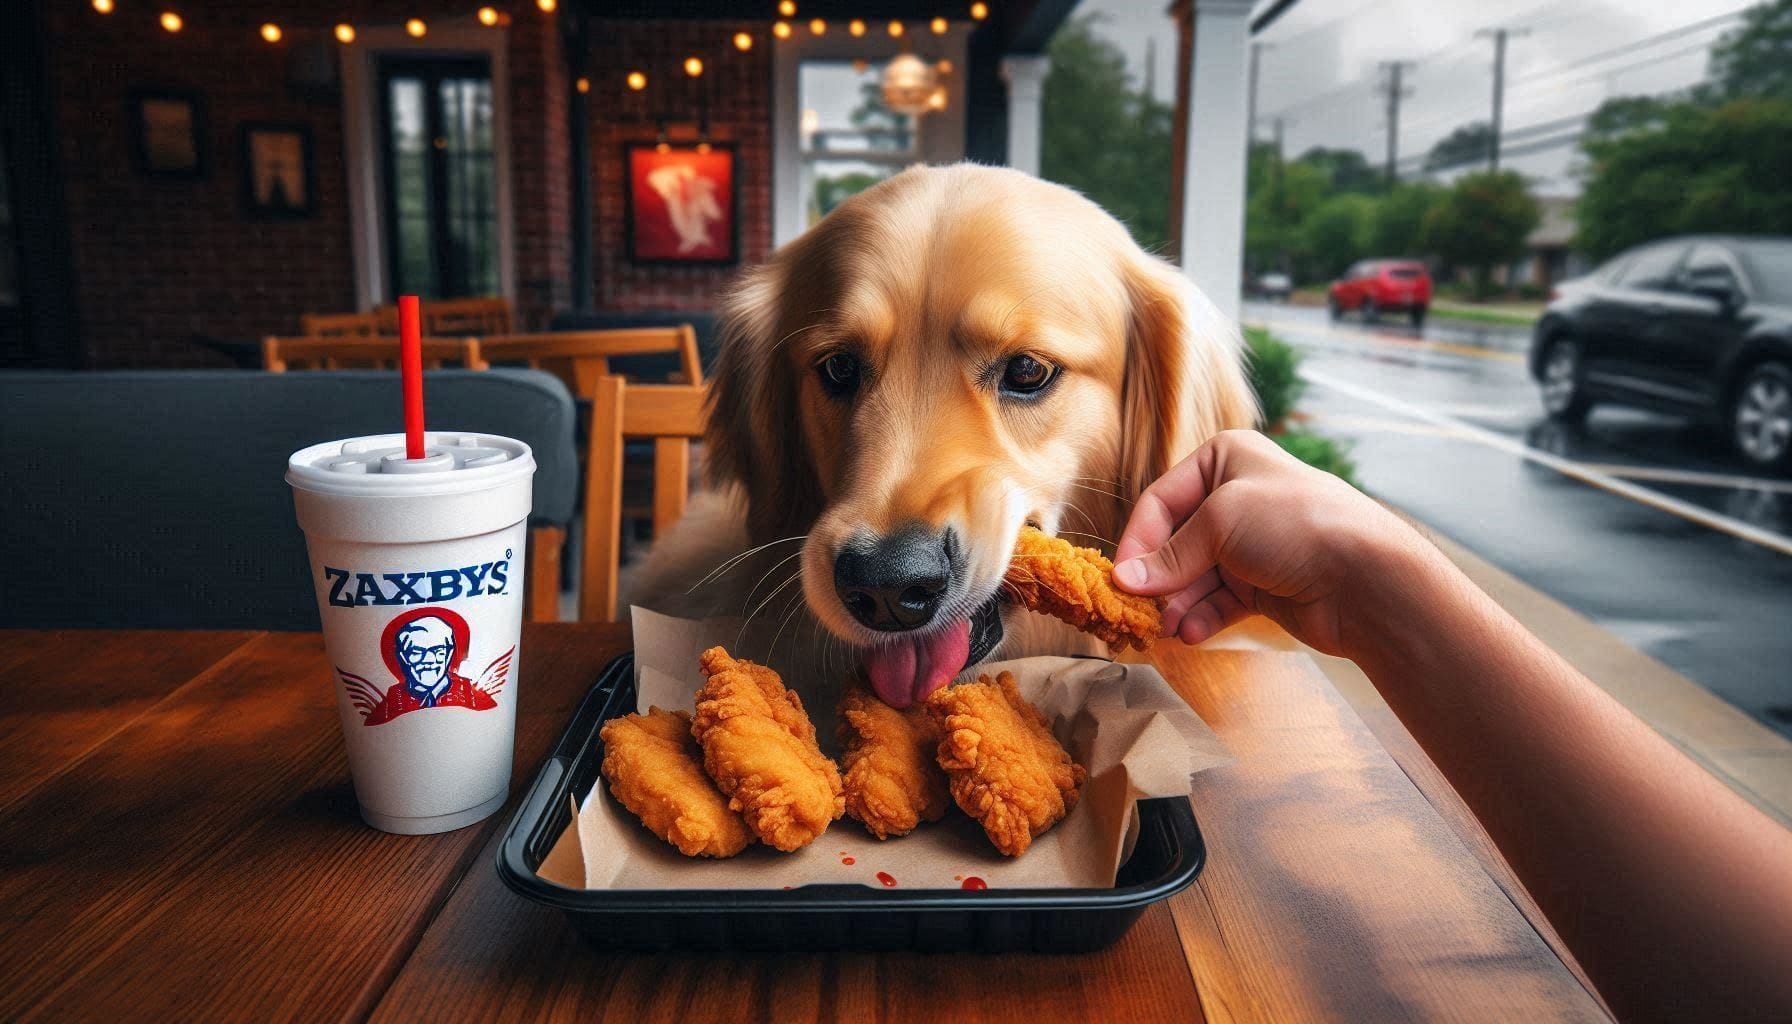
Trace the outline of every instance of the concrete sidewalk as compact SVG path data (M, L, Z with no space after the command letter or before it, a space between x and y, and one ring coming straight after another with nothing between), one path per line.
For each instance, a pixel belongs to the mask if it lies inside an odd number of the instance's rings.
M1527 628L1598 685L1727 785L1784 825L1792 828L1792 743L1673 669L1638 651L1592 621L1459 546L1415 523L1463 572ZM1397 724L1379 695L1355 663L1309 649L1263 618L1255 618L1217 635L1209 644L1222 647L1264 647L1306 650L1367 722Z

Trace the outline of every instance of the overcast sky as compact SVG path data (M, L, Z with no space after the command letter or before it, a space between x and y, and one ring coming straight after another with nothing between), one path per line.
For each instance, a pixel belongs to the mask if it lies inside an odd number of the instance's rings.
M1389 60L1417 61L1407 78L1412 92L1401 108L1399 153L1416 157L1458 125L1490 117L1492 40L1474 38L1477 30L1500 26L1529 29L1529 36L1511 39L1508 49L1505 124L1511 149L1525 143L1550 143L1574 132L1577 123L1551 124L1589 113L1608 96L1664 92L1702 80L1709 43L1735 24L1734 14L1752 5L1745 0L1324 0L1304 0L1257 39L1263 43L1258 104L1261 136L1270 136L1270 117L1283 115L1286 147L1292 157L1314 146L1357 148L1379 165L1386 156L1385 101L1376 89L1376 63ZM1149 49L1155 40L1155 94L1172 97L1176 38L1163 0L1082 0L1076 14L1099 14L1099 32L1121 47L1142 82ZM1573 145L1556 145L1532 154L1508 157L1504 163L1532 177L1543 194L1571 194L1576 188L1571 172L1577 151ZM1714 19L1719 23L1682 32L1683 28Z

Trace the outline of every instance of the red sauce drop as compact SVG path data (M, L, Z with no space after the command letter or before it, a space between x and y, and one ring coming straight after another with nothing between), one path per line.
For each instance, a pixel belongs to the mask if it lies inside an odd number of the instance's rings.
M856 863L856 859L850 856L842 857L842 864L850 866Z
M955 881L962 881L965 877L961 875L955 875L954 878Z
M963 879L961 888L965 890L987 890L987 883L979 877L971 876Z
M898 881L892 876L886 872L879 871L875 876L880 883L886 887L895 887Z
M794 886L786 885L781 888L787 891L792 890Z

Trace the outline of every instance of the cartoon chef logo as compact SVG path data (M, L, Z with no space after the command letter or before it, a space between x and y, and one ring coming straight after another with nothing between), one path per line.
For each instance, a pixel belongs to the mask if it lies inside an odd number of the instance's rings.
M470 630L464 618L447 608L422 607L397 615L384 629L380 640L381 656L396 682L383 693L363 677L336 667L350 699L363 716L365 726L379 725L416 710L443 707L462 707L477 711L494 709L510 670L515 650L513 646L488 664L475 683L459 672L470 646Z

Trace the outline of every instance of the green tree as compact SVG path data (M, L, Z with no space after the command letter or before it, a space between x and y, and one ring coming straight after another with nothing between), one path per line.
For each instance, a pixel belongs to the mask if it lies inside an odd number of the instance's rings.
M1492 141L1492 130L1490 124L1483 122L1475 122L1457 128L1431 147L1424 162L1424 169L1430 171L1484 163L1488 160Z
M1484 298L1490 289L1492 267L1514 261L1524 252L1525 240L1541 218L1538 206L1521 175L1510 171L1485 171L1464 175L1425 216L1425 244L1448 265L1473 269L1475 296Z
M1330 197L1303 222L1301 229L1313 276L1329 278L1340 274L1352 263L1369 255L1371 236L1376 210L1376 200L1363 195L1347 193Z
M1425 220L1429 212L1439 201L1445 190L1439 186L1426 181L1402 183L1377 203L1370 235L1370 249L1375 255L1385 257L1416 257L1426 254Z
M1050 47L1051 69L1045 82L1042 103L1041 177L1077 188L1128 226L1137 242L1149 249L1162 248L1169 240L1168 205L1170 190L1172 111L1135 87L1127 70L1123 52L1094 33L1095 14L1071 21L1056 34Z
M1301 155L1296 161L1322 171L1326 176L1332 191L1369 193L1380 192L1385 184L1383 173L1369 163L1364 154L1356 150L1314 147Z
M1263 184L1248 200L1246 212L1246 260L1254 270L1277 269L1305 279L1309 272L1308 249L1301 225L1321 206L1329 194L1327 179L1322 171L1306 164L1294 163L1271 168Z
M1792 23L1792 0L1773 0L1748 9L1744 14L1742 24L1724 35L1712 48L1708 71L1710 82L1724 98L1751 97L1772 97L1792 99Z
M847 198L872 186L883 180L882 175L860 171L852 171L833 176L819 176L815 179L813 199L816 218L827 215Z
M1581 146L1588 159L1582 196L1577 207L1579 248L1599 260L1635 244L1673 234L1709 232L1792 234L1792 190L1786 186L1787 168L1792 167L1792 99L1744 97L1713 108L1695 100L1652 104L1630 102L1615 111L1602 131L1584 136Z

